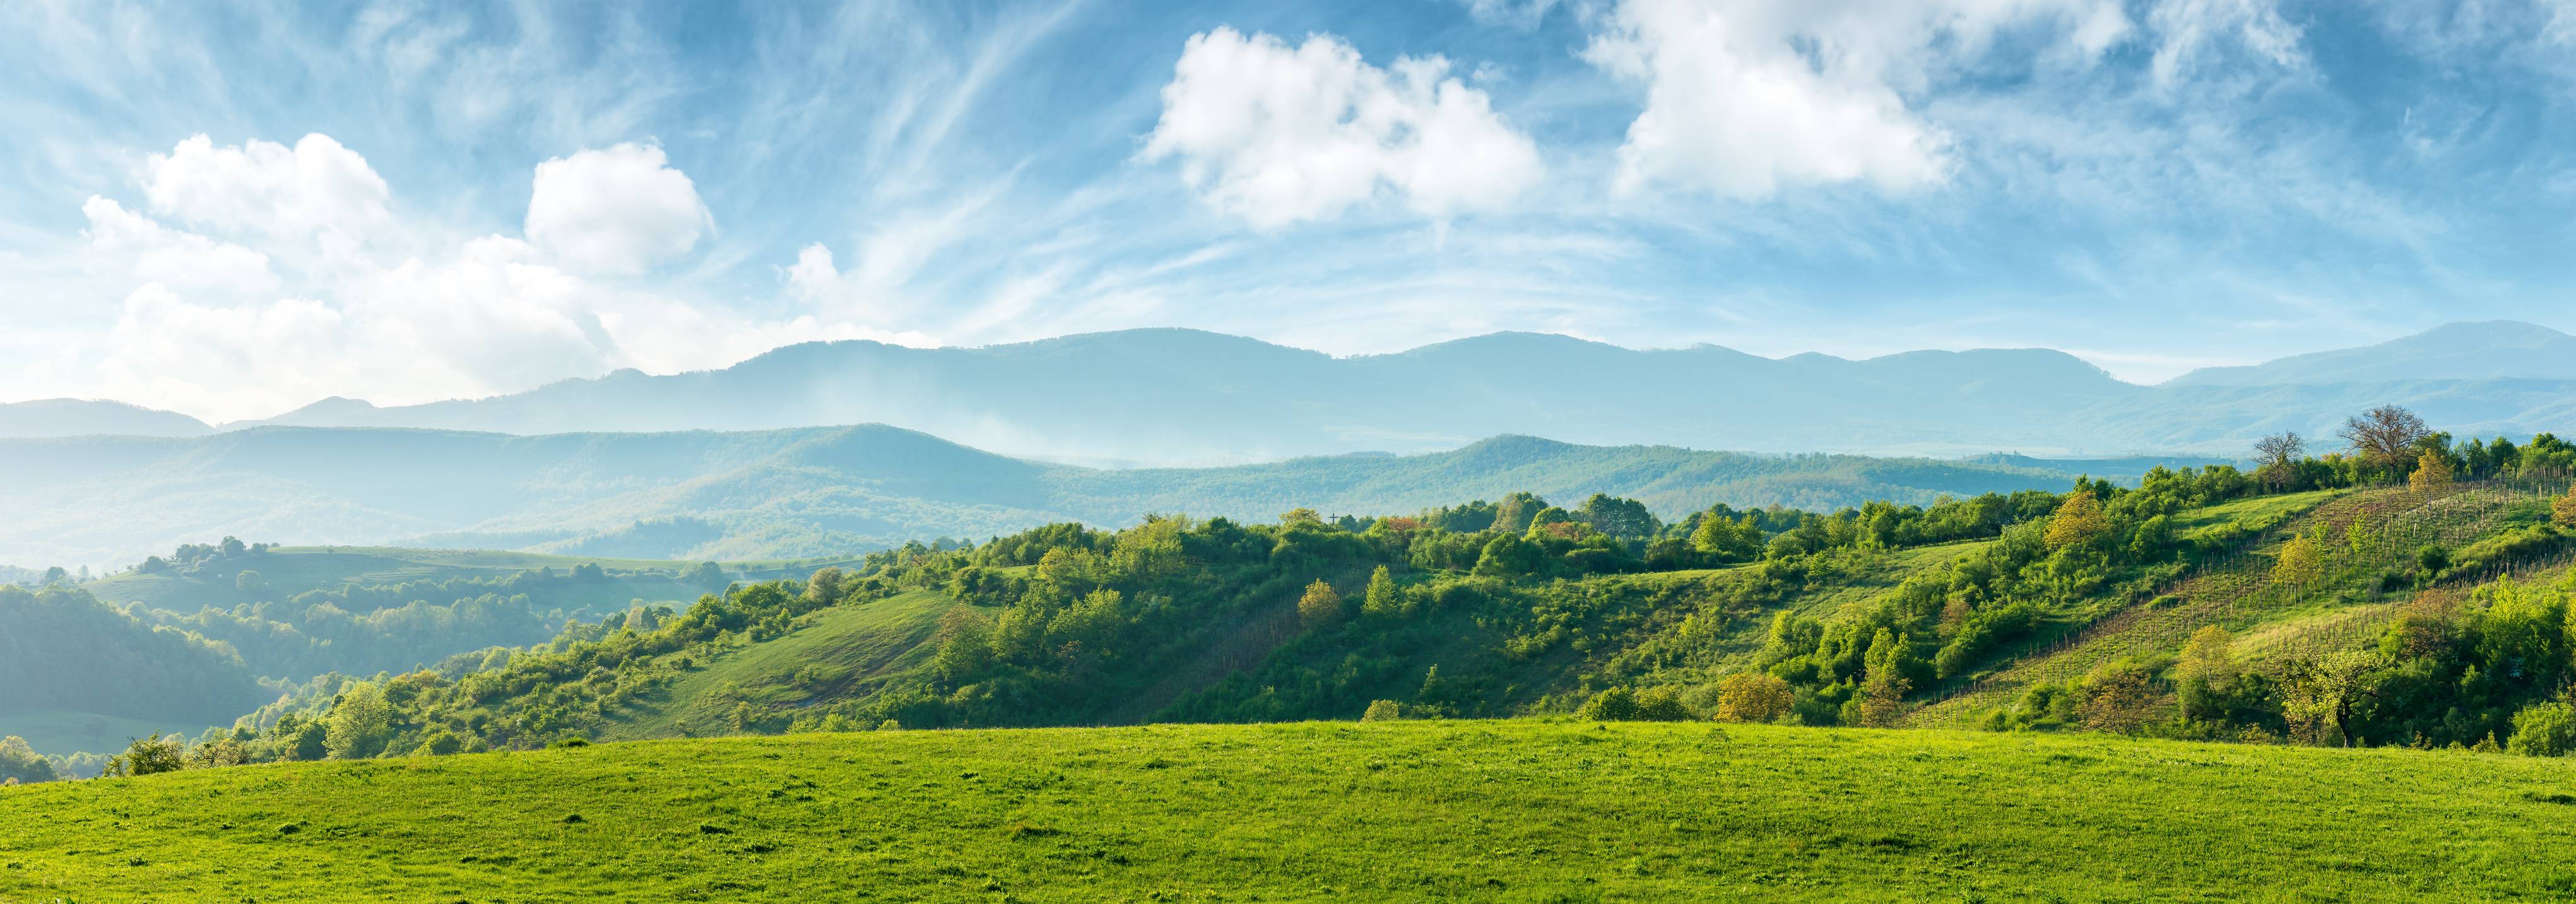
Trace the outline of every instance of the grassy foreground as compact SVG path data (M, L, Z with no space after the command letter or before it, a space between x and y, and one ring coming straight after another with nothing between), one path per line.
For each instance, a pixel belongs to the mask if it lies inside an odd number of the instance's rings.
M915 732L636 742L541 752L266 766L0 789L0 901L101 900L1021 900L2232 900L2331 901L2563 898L2575 887L2576 764L2499 756L2395 750L2339 751L2000 734L1515 721Z

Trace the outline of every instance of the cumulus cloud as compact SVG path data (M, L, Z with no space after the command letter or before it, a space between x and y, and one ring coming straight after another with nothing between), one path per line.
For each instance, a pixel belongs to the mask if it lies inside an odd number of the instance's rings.
M331 232L355 236L388 220L386 184L361 156L326 135L308 134L292 146L252 139L239 146L218 147L202 133L182 141L168 154L153 154L147 160L146 195L151 210L187 222L232 232L284 236Z
M1619 150L1615 187L1626 193L1659 184L1744 200L1770 197L1784 185L1861 183L1895 194L1944 183L1952 168L1953 137L1911 108L1908 99L1954 65L1987 50L2005 31L2034 23L2055 26L2077 59L2096 57L2132 29L2117 0L1814 0L1720 4L1695 0L1622 0L1607 13L1583 54L1594 65L1645 88L1645 105Z
M1313 35L1296 48L1271 35L1221 28L1189 38L1171 81L1162 90L1163 112L1142 153L1147 161L1179 158L1182 177L1210 204L1264 229L1331 217L1387 193L1423 215L1439 218L1502 208L1540 179L1543 170L1534 143L1493 111L1489 96L1451 76L1445 57L1400 57L1387 69L1371 65L1350 45L1330 35Z
M267 255L239 245L167 227L143 215L127 210L114 200L92 195L81 207L89 225L83 232L92 249L127 264L135 275L143 279L187 288L206 289L238 295L268 291L278 283Z
M604 149L586 149L565 158L552 158L538 165L524 228L528 239L557 258L578 267L602 273L633 274L689 252L714 223L688 175L669 165L662 148L649 144L623 143Z
M834 310L772 320L599 278L599 273L630 273L691 249L706 228L706 212L685 176L668 167L659 148L629 143L539 164L527 236L460 236L389 216L387 192L360 155L316 134L290 148L259 140L219 149L200 136L152 158L144 186L152 212L241 235L238 244L184 229L100 195L87 198L76 266L113 305L113 324L23 371L24 378L224 421L270 416L328 395L357 396L385 405L504 393L626 366L662 373L726 366L782 344L821 339L868 339L912 345L935 344L923 334L889 332L834 319ZM400 227L404 241L339 244L323 266L311 266L310 240L374 226ZM825 290L847 283L818 244L798 266L809 282Z

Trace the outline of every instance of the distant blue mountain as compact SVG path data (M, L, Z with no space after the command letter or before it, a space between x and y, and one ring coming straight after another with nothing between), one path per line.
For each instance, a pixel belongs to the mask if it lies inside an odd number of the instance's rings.
M2569 429L2568 400L2576 398L2576 339L2529 323L2459 323L2370 348L2303 355L2253 367L2204 369L2155 388L2125 383L2066 353L2037 349L1908 352L1857 361L1810 353L1774 360L1715 346L1640 351L1553 334L1495 333L1391 354L1342 358L1226 335L1179 329L1128 330L979 348L915 349L861 341L787 346L723 370L657 376L627 370L489 399L386 408L335 398L282 416L269 423L320 426L402 426L534 434L575 431L759 430L845 423L883 423L922 431L999 453L1061 461L1163 465L1219 464L1365 451L1430 452L1509 432L1595 445L1660 444L1755 451L1962 455L2013 449L2055 456L2155 454L2238 455L2260 434L2284 428L2322 437L2351 412L2386 402L2414 406L2440 429L2519 434Z
M723 370L659 376L624 371L495 398L387 408L336 398L264 422L277 425L425 427L532 434L582 431L755 430L843 423L886 423L1017 456L1153 464L1210 464L1371 450L1413 452L1447 449L1500 433L1539 434L1587 444L1651 443L1764 451L1995 449L2090 404L2147 393L2067 354L2042 350L1931 351L1852 361L1815 354L1774 361L1719 347L1641 351L1554 335L1503 332L1393 354L1342 358L1197 330L1155 329L1092 334L984 348L915 349L869 342L811 343L781 348Z
M2576 337L2534 324L2511 321L2455 322L2414 335L2371 346L2291 356L2254 366L2200 368L2168 382L2167 386L2268 386L2399 383L2432 380L2544 379L2557 381L2576 380Z
M85 435L196 436L214 432L212 427L186 415L145 408L117 401L66 399L47 399L0 404L0 437L52 437Z

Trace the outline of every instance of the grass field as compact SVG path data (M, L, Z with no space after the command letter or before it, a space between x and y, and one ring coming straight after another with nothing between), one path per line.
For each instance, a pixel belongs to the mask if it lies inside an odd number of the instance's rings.
M262 766L0 789L0 901L531 901L535 900L1244 901L1261 900L1748 901L2377 901L2561 899L2576 891L2576 851L2562 842L2576 807L2576 763L2463 753L2253 747L2035 735L1519 721L901 732L622 743L531 753Z

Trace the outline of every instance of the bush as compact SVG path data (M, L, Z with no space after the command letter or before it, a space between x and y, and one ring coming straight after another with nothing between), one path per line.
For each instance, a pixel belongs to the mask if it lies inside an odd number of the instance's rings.
M1740 673L1723 678L1718 685L1715 717L1722 720L1737 722L1766 723L1774 721L1788 712L1794 700L1794 693L1786 680L1766 673Z
M140 776L178 771L186 767L179 737L166 738L156 731L149 738L133 740L126 753L110 757L102 775L109 777Z
M579 735L572 735L554 741L549 747L555 749L577 749L591 746L591 741Z
M1377 700L1368 705L1360 721L1367 722L1395 721L1402 718L1400 704L1392 700Z
M1634 719L1637 712L1637 700L1634 692L1624 687L1614 687L1597 693L1578 708L1576 714L1578 718L1601 721L1629 721Z
M2506 744L2507 751L2528 756L2545 757L2564 756L2576 751L2576 708L2565 702L2549 702L2531 705L2518 712L2513 718L2513 732Z
M464 746L462 738L450 731L442 729L431 734L418 749L417 753L425 755L449 755L461 752Z

